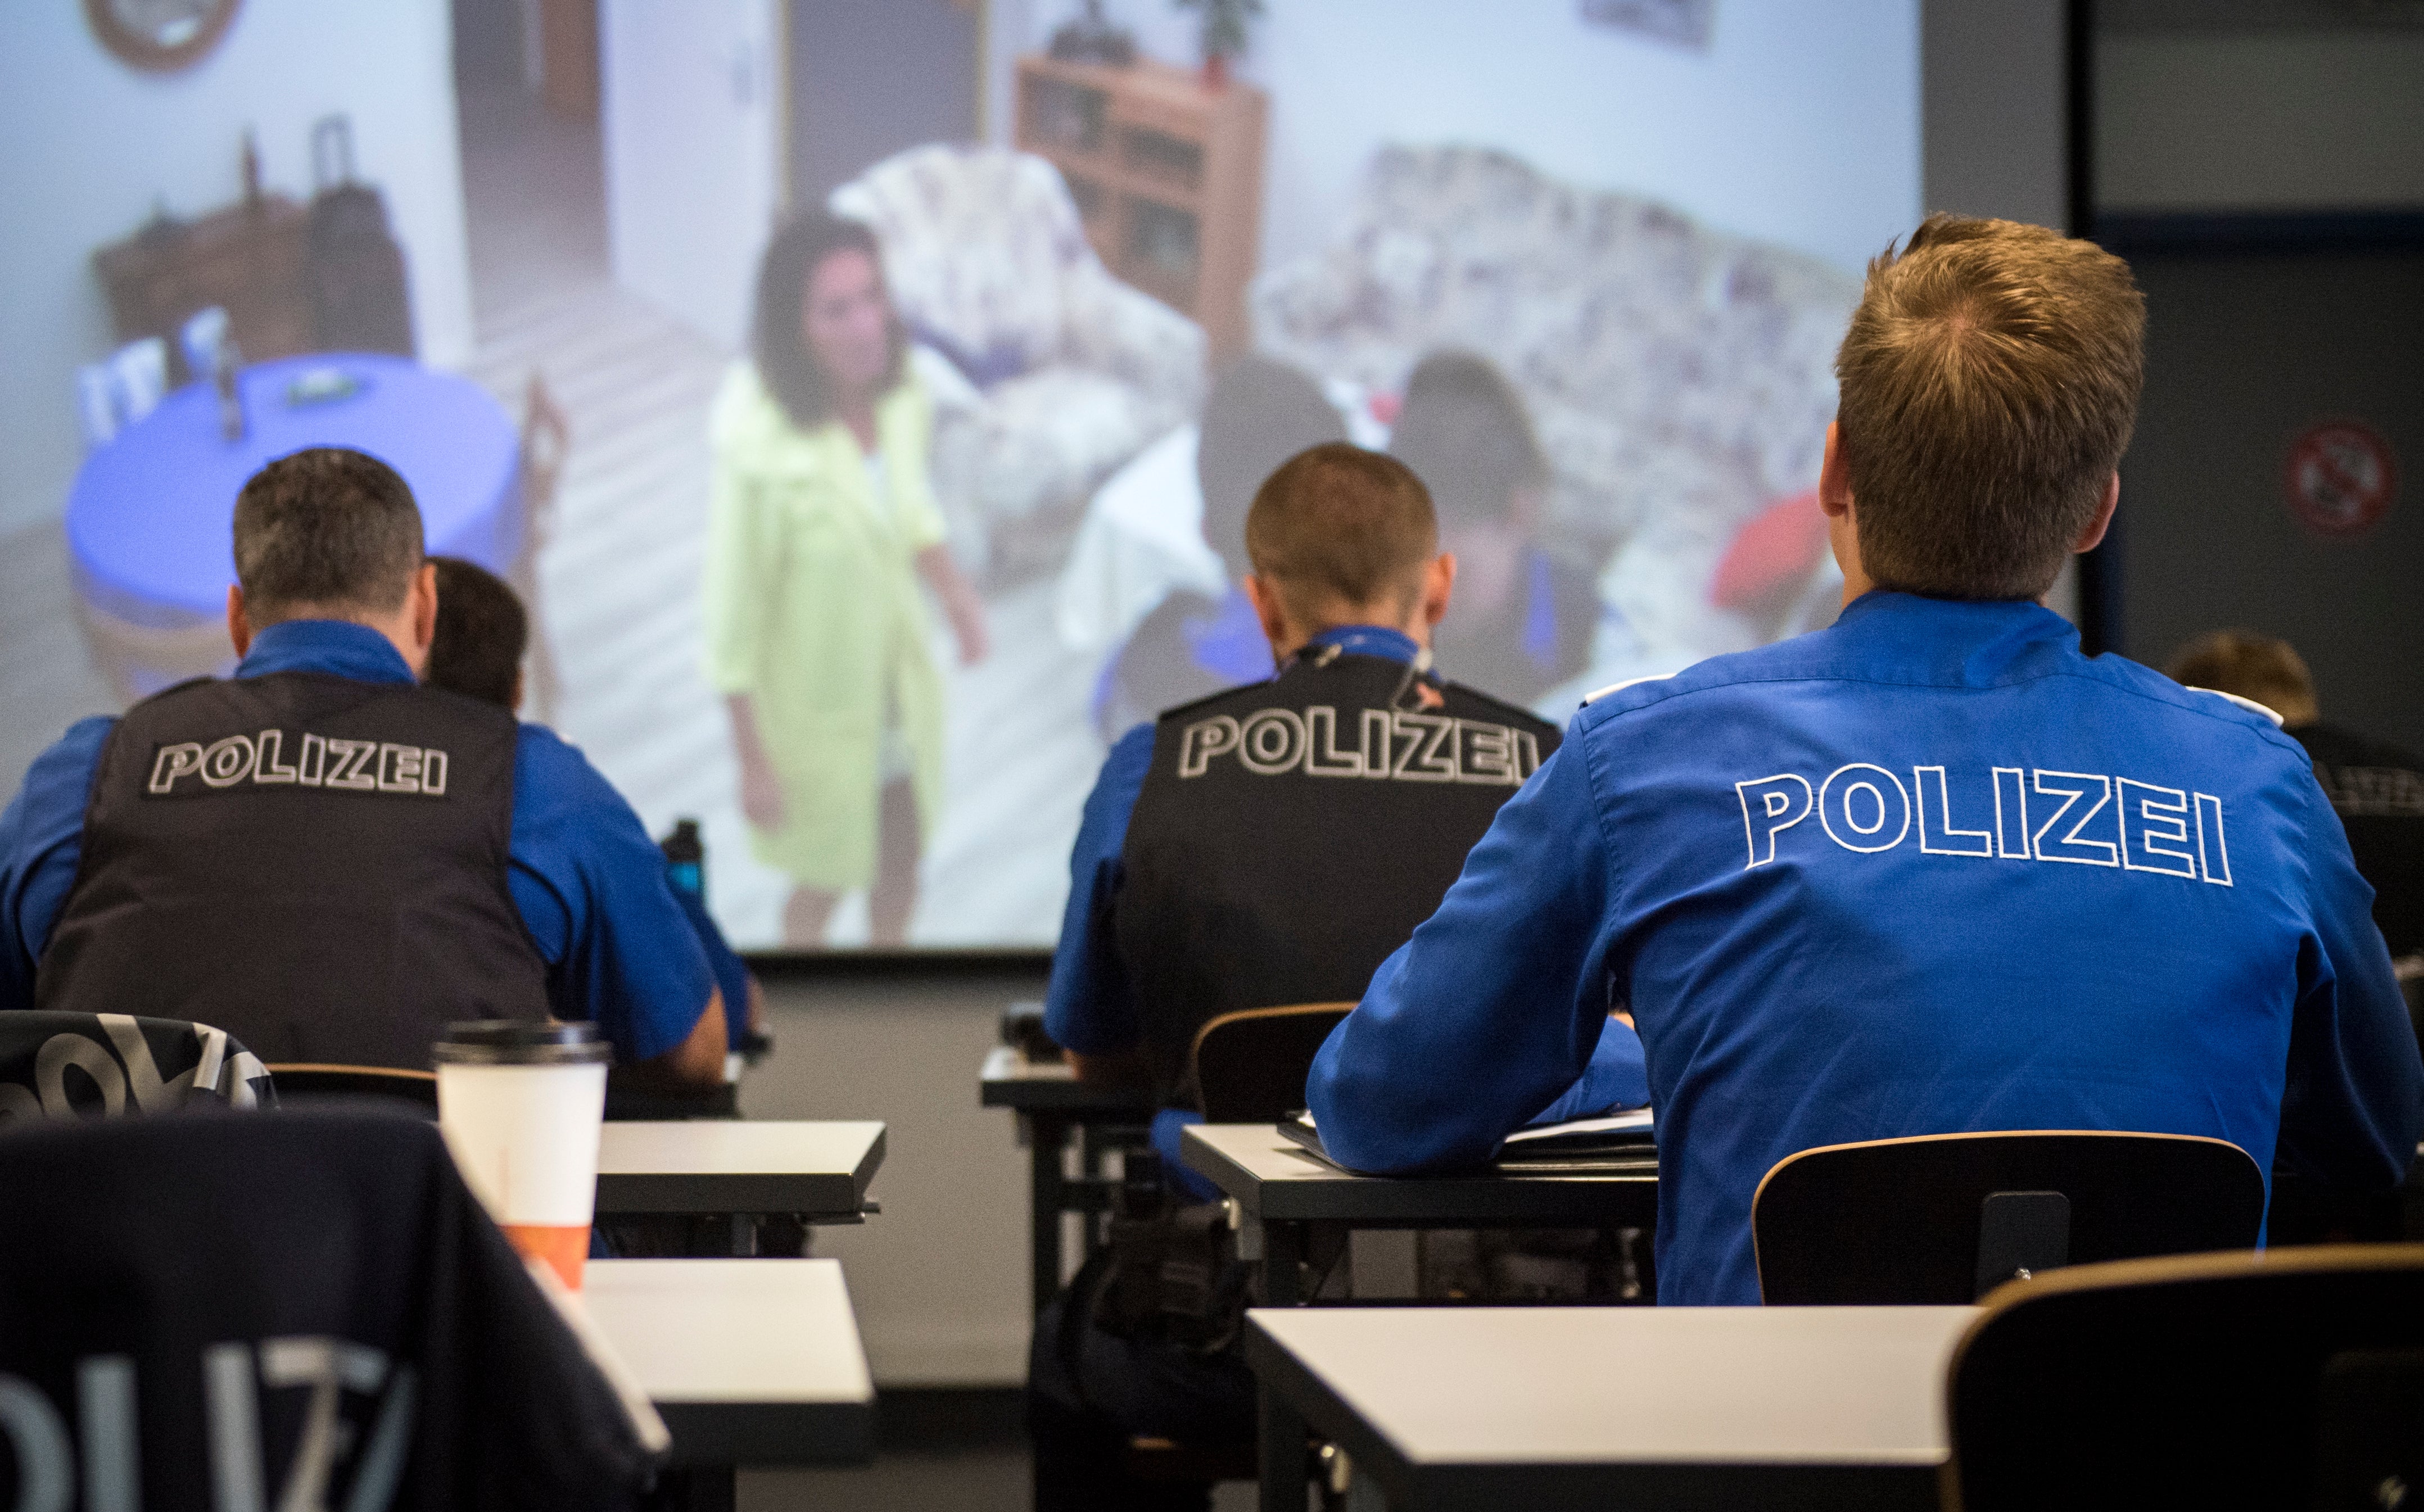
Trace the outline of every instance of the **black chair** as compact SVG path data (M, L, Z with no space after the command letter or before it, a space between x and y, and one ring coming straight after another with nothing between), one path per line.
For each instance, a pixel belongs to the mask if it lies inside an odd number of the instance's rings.
M1352 1002L1329 1002L1237 1011L1213 1018L1198 1033L1190 1054L1207 1122L1218 1123L1272 1122L1305 1106L1305 1086L1313 1060L1329 1035L1355 1006Z
M439 1108L435 1072L329 1063L277 1063L267 1068L279 1088L289 1097L300 1096L392 1099L410 1104L433 1119Z
M2183 1136L2070 1131L2016 1131L1878 1140L1802 1151L1771 1168L1754 1196L1752 1223L1762 1298L1769 1305L1967 1304L2013 1276L2073 1264L2255 1247L2265 1213L2262 1173L2244 1152L2224 1140Z
M22 1478L29 1442L58 1447L42 1460L52 1480L18 1481L18 1504L195 1512L243 1505L379 1507L405 1512L632 1504L667 1441L654 1410L619 1393L467 1187L432 1123L394 1113L282 1109L241 1116L206 1112L17 1125L0 1136L0 1370L16 1391L11 1427Z
M56 1011L0 1012L0 1125L39 1119L172 1111L195 1098L214 1099L238 1108L276 1104L277 1096L267 1070L244 1045L220 1029L182 1020Z
M2382 1511L2400 1505L2401 1488L2424 1486L2424 1246L2352 1246L2132 1261L2076 1267L2000 1287L1954 1351L1947 1393L1952 1455L1941 1479L1943 1505L1959 1512L2092 1512L2104 1508L2242 1506Z

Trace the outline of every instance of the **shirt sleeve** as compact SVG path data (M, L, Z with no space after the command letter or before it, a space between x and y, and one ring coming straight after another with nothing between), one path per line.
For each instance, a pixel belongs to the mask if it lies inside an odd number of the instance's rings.
M549 970L550 1001L559 1018L596 1022L625 1061L652 1059L682 1044L704 1013L715 979L697 932L673 896L662 853L630 806L578 751L541 726L524 724L518 748L509 883L515 901Z
M1534 1124L1551 1124L1602 1116L1622 1109L1642 1107L1650 1103L1644 1049L1634 1028L1611 1017L1605 1023L1583 1077L1530 1122Z
M1623 1027L1607 1023L1611 870L1583 742L1571 736L1515 797L1503 806L1433 916L1380 965L1365 995L1316 1056L1307 1096L1329 1153L1354 1170L1389 1173L1484 1163L1507 1135L1543 1112L1588 1070L1597 1046Z
M900 427L904 455L887 455L886 462L898 478L900 517L906 539L913 553L945 543L948 530L933 490L930 469L933 428L933 404L920 383L913 376L904 402L910 405L911 422Z
M2384 942L2371 916L2372 890L2356 872L2341 824L2308 778L2307 863L2314 930L2299 954L2300 991L2293 1019L2278 1148L2279 1159L2326 1183L2370 1188L2394 1186L2409 1170L2424 1130L2424 1064Z
M744 962L731 947L703 900L695 893L679 886L670 886L671 894L693 928L724 1000L729 1049L739 1050L747 1034L750 974Z
M82 828L102 752L116 721L104 715L80 721L32 763L19 791L0 815L0 1011L33 1008L37 968L74 882L80 863Z
M1116 947L1113 914L1123 879L1121 861L1127 826L1151 763L1155 730L1150 723L1133 727L1112 747L1085 806L1071 861L1071 888L1046 995L1045 1028L1054 1042L1079 1054L1108 1054L1134 1047L1142 1041L1142 1029Z

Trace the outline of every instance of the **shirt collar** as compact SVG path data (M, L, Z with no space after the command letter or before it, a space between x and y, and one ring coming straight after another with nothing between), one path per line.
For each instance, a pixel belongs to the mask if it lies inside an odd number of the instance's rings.
M314 672L375 683L412 683L416 678L392 643L375 629L353 622L330 620L294 620L273 624L259 632L233 675L240 679L287 672Z
M1334 648L1343 653L1378 657L1401 663L1412 662L1418 658L1421 649L1411 637L1395 629L1367 625L1349 625L1331 628L1310 638L1307 647Z

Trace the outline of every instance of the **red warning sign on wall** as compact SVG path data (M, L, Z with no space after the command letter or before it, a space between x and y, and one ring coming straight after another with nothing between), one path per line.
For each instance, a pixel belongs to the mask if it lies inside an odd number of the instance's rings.
M2363 534L2386 514L2396 492L2396 465L2389 444L2373 430L2357 422L2341 421L2318 423L2303 431L2290 444L2284 470L2284 499L2294 515L2309 529L2327 537L2348 537Z

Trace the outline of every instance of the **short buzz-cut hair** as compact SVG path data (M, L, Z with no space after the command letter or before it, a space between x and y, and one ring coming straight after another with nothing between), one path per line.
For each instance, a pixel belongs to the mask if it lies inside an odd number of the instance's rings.
M1254 496L1245 525L1246 547L1256 574L1268 581L1291 615L1311 622L1331 612L1387 604L1402 613L1423 590L1423 569L1438 550L1437 524L1427 491L1412 471L1394 457L1341 441L1318 445L1299 454L1275 470Z
M1927 217L1904 246L1874 260L1837 358L1839 438L1854 500L1861 566L1878 587L1956 600L2040 598L2097 512L2131 434L2144 374L2145 302L2125 262L2095 246L2037 226L1938 215Z
M234 507L232 526L234 560L248 616L257 628L309 611L385 613L403 604L424 558L422 517L408 486L393 468L361 452L331 447L306 449L271 461L246 482Z
M2218 630L2200 636L2179 649L2166 667L2167 675L2186 686L2222 692L2259 703L2279 715L2286 726L2313 724L2320 716L2319 702L2311 672L2299 653L2288 642L2245 630Z
M529 639L526 609L509 584L483 567L461 558L439 556L429 559L436 571L438 600L436 626L423 676L423 682L509 709L517 703L520 664Z

